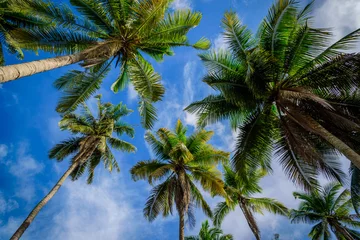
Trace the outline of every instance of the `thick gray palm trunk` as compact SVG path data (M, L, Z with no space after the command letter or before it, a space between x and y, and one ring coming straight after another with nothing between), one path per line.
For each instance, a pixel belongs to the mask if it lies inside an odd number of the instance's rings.
M20 239L23 234L30 225L40 211L52 198L57 192L60 188L66 179L74 170L78 166L86 161L93 153L97 146L99 141L96 139L92 139L88 138L80 148L80 150L74 159L74 162L69 168L62 176L56 184L50 191L35 207L21 225L16 231L10 239L11 240L16 240Z
M80 62L86 59L86 54L80 53L70 55L51 58L47 59L12 65L0 67L0 83L3 83L23 77L28 76L50 70L58 68Z
M247 206L246 207L245 199L239 199L239 205L245 217L250 228L254 235L257 240L260 240L260 232L258 227L256 224L255 219L253 215L249 210Z

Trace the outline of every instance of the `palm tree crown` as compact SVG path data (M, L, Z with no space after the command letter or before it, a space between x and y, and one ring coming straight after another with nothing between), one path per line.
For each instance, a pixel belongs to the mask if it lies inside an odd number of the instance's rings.
M195 225L195 220L193 214L194 207L201 207L206 215L211 217L212 213L210 208L204 199L200 191L194 183L198 181L204 189L214 194L224 194L223 183L221 180L221 173L216 169L216 164L227 161L229 157L228 153L216 149L207 143L211 138L214 132L202 130L197 131L187 138L186 134L187 130L183 125L179 119L173 132L165 128L160 128L156 133L158 138L149 132L146 134L145 138L152 148L158 159L139 162L130 170L134 180L145 179L152 185L155 181L163 181L154 187L146 203L144 210L144 214L147 219L151 221L155 219L161 212L165 216L172 214L174 201L180 217L180 239L184 239L184 216L187 215L187 219L190 226Z
M336 235L337 239L348 239L346 240L360 239L360 232L350 229L360 227L359 215L351 214L353 210L351 203L350 194L348 190L344 190L339 194L342 185L331 183L319 191L314 191L310 193L304 193L294 192L294 197L301 200L298 210L292 210L290 216L292 223L297 223L301 222L315 224L308 235L313 239L330 239L331 235L330 230Z
M206 221L202 223L202 227L201 228L198 236L191 236L185 237L185 240L233 240L233 236L230 234L223 235L223 231L219 228L215 227L211 228L210 227L208 220L206 220Z
M80 71L72 71L64 77L71 84L83 78L77 90L77 98L68 99L67 104L60 105L57 109L61 113L72 111L81 102L87 99L99 86L107 69L112 67L113 60L120 69L118 77L112 85L112 90L115 92L127 86L130 79L140 98L140 112L143 117L143 125L148 128L152 127L153 122L156 118L155 110L151 103L159 101L165 92L159 74L155 72L149 61L145 59L144 54L158 61L162 61L165 55L173 56L173 48L180 46L189 46L199 49L209 49L210 43L207 39L202 38L194 44L190 44L187 37L188 31L198 25L202 16L200 12L193 12L189 10L168 11L172 0L121 0L117 1L111 0L69 0L80 14L78 17L69 7L39 0L27 0L25 5L23 0L13 0L23 2L14 4L13 8L21 8L23 12L29 15L33 15L45 20L50 20L56 25L45 31L34 29L13 33L18 41L21 48L29 50L42 50L58 54L76 54L64 59L65 63L59 58L55 59L56 64L53 68L79 62L85 67L97 66L103 70L90 73L91 77ZM3 74L3 81L8 81L4 74L12 74L12 67L0 69ZM35 74L42 66L31 66L33 71L27 75ZM43 66L50 65L43 71L52 69L51 63L44 61ZM17 78L23 76L20 71L13 76ZM60 89L66 85L57 84ZM17 66L18 70L24 69Z
M341 181L345 177L337 160L327 157L337 151L341 152L358 167L360 167L360 156L356 148L360 140L359 135L360 124L359 119L359 96L352 93L359 86L360 55L344 53L357 43L360 33L359 29L349 34L334 44L329 45L332 35L328 30L312 28L310 13L313 1L303 9L299 8L298 2L294 0L277 0L271 8L268 15L261 24L256 37L240 21L237 15L232 12L226 13L222 23L224 31L223 35L228 45L227 50L215 51L199 55L209 70L203 81L221 93L212 95L187 107L188 111L199 114L199 125L203 126L224 119L229 119L232 127L240 129L235 153L232 160L233 165L237 171L244 171L247 167L256 168L261 167L269 169L273 150L279 158L285 171L294 182L308 189L317 184L316 179L317 173L322 172L331 178Z
M89 154L87 159L82 159L82 161L71 174L72 179L75 180L81 176L87 168L89 173L88 180L89 185L92 181L94 176L94 170L102 160L106 168L110 171L114 169L121 171L114 156L112 153L111 148L127 152L133 152L137 149L131 144L118 138L125 133L132 138L134 135L134 129L129 125L119 119L133 112L121 103L117 105L113 105L109 103L102 104L98 95L98 117L94 116L85 104L82 108L81 115L73 113L65 115L59 124L61 129L69 131L76 136L62 142L53 147L50 151L49 157L61 161L68 156L80 152L85 152ZM78 159L76 154L72 159L72 163ZM112 135L115 133L118 137Z
M260 179L265 176L265 172L258 170L247 170L247 177L237 174L232 170L230 166L224 165L224 174L225 184L224 188L226 192L228 200L223 202L219 202L215 210L213 219L216 226L220 226L225 216L235 209L238 204L242 211L256 239L260 239L260 231L258 227L253 213L258 213L262 214L264 209L274 214L287 215L288 211L286 207L275 199L267 198L258 198L251 196L262 192L262 189L259 185Z
M24 56L23 52L20 47L20 44L17 40L13 35L13 31L22 32L27 29L41 28L49 25L48 22L43 21L35 16L27 15L21 12L22 11L17 11L11 7L10 0L0 0L0 36L1 34L0 43L0 66L5 64L4 54L3 50L7 49L9 53L16 54L21 60Z

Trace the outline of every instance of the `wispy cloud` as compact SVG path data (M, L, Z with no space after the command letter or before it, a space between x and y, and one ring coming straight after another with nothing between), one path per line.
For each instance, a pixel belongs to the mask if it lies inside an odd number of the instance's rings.
M185 9L190 9L192 8L192 4L191 0L174 0L171 5L172 8L176 10Z
M22 142L16 145L17 152L9 151L7 150L10 148L5 145L1 144L0 152L2 152L3 160L0 162L6 166L7 166L9 173L15 177L17 182L17 186L15 190L16 196L25 200L28 202L32 201L35 195L35 186L34 177L42 171L44 167L44 165L35 159L28 153L29 146L27 142Z
M0 144L0 160L1 160L6 157L8 153L8 149L7 145L3 144Z

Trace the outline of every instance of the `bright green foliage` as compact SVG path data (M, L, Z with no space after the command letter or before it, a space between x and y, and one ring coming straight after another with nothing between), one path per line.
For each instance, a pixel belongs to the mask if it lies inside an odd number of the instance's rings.
M25 31L28 29L33 29L35 28L40 29L46 27L48 24L35 16L27 15L19 11L12 8L11 3L10 5L11 0L0 0L0 66L5 64L4 54L3 52L5 48L9 53L13 54L17 54L18 58L21 59L25 56L24 55L20 45L13 33L14 31L21 32Z
M202 223L202 227L201 228L198 236L193 236L185 237L185 240L233 240L233 236L231 234L223 235L223 231L219 228L215 227L211 228L210 227L208 220L206 220L206 221Z
M144 212L145 218L152 222L159 214L166 216L173 213L173 205L175 201L177 211L186 215L188 224L193 227L195 223L193 212L195 207L200 207L207 216L211 217L212 213L209 205L207 204L195 183L199 183L205 190L210 192L215 195L224 195L223 183L221 179L221 173L216 169L216 164L228 161L229 153L224 152L216 149L208 143L214 133L210 131L201 130L194 132L191 136L186 136L187 130L183 125L179 119L173 132L165 128L161 128L156 132L157 138L150 132L146 133L145 138L156 156L156 159L147 161L140 161L131 169L131 173L134 180L145 179L152 185L156 182L161 182L153 188L149 197L145 205Z
M90 138L100 140L89 159L80 164L71 174L72 180L77 180L88 168L88 180L89 185L92 181L94 176L94 170L102 160L103 164L110 172L115 168L119 173L120 169L116 160L111 150L111 148L122 151L129 152L133 152L137 149L131 144L118 138L124 134L133 137L134 135L134 129L129 125L120 120L121 118L133 112L121 103L117 105L113 105L109 103L101 103L99 95L98 98L98 116L96 117L91 113L88 107L84 104L81 110L81 114L70 113L65 115L59 123L60 129L69 131L76 136L74 136L58 144L50 150L49 155L50 158L54 158L60 161L64 160L67 156L75 156L71 159L74 160L76 154L80 151L83 144ZM114 132L117 136L112 136Z
M258 213L263 214L264 209L272 213L286 216L289 213L286 207L275 199L267 198L258 198L251 196L262 192L262 188L258 185L261 178L265 176L265 172L261 170L247 170L247 177L238 174L234 171L228 165L224 165L224 176L225 184L224 188L227 196L227 201L218 203L214 213L213 220L215 226L220 226L225 216L235 209L238 204L247 221L249 226L257 239L260 239L260 231L258 227L253 213Z
M21 43L19 47L31 50L42 50L58 54L70 54L81 52L85 59L82 64L85 67L104 65L106 69L98 74L93 71L85 72L74 71L66 75L61 79L66 78L71 82L89 75L87 79L75 86L77 93L63 105L57 107L59 112L64 113L71 111L81 102L89 97L92 92L96 91L101 82L106 75L107 69L115 65L120 67L119 75L112 85L112 89L115 93L125 88L130 80L139 95L140 112L143 118L142 123L147 128L151 128L156 117L156 113L152 103L161 100L165 90L161 82L160 75L154 71L153 66L143 57L144 53L157 61L162 61L165 55L173 56L173 48L181 46L189 46L198 49L208 49L210 45L209 40L202 38L194 44L190 44L186 36L189 30L197 26L202 18L201 12L193 12L189 10L183 10L169 11L170 0L70 0L71 4L77 9L81 16L76 16L69 7L39 0L32 0L20 6L26 14L33 15L45 20L50 20L57 26L45 31L39 31L35 29L28 30L26 34L22 32L14 32ZM65 92L74 90L65 87ZM85 91L85 94L78 94Z
M312 239L331 239L331 232L333 232L337 239L345 240L351 240L360 239L360 232L353 230L360 227L360 223L358 215L352 214L353 209L350 197L350 193L347 189L340 192L341 188L341 184L330 183L320 190L309 193L302 193L294 192L294 197L301 200L298 210L292 210L290 216L292 223L297 223L302 222L311 224L315 224L312 228L308 236Z
M352 92L359 87L360 55L345 53L357 44L360 34L360 28L330 46L332 34L328 30L312 28L310 13L313 1L302 10L296 0L277 0L270 9L268 15L262 22L256 35L251 33L234 12L225 13L222 23L224 31L223 35L228 46L226 50L212 51L199 55L209 72L202 80L219 93L193 103L186 110L199 115L198 123L201 127L225 119L230 120L231 126L239 130L236 148L232 163L237 172L244 174L245 169L261 167L269 171L273 152L275 152L285 172L293 182L307 189L317 185L316 176L321 172L331 179L342 181L345 177L334 154L336 149L344 153L344 143L354 151L360 142L359 131L360 127L359 108L360 98L355 94L344 94L345 91Z

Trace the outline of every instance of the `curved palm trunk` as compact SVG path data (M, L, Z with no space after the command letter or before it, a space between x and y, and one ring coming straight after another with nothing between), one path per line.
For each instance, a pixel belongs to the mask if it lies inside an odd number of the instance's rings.
M57 57L41 60L33 61L25 63L17 64L6 66L0 67L0 83L3 83L23 77L50 70L80 62L86 59L86 54L82 53L77 53L79 54L74 54L70 55Z
M310 124L311 124L315 131L313 131L333 146L338 150L345 156L359 169L360 169L360 155L357 153L350 147L340 139L331 133L320 124L318 122L311 118L308 119L308 120Z
M24 221L16 231L10 239L11 240L18 240L23 234L30 225L40 211L52 198L57 192L60 188L66 179L79 165L87 160L92 154L96 148L99 140L95 139L89 139L83 143L80 149L79 153L75 156L73 164L69 168L62 176L56 184L50 191L35 207Z
M260 240L260 232L255 220L255 219L253 215L246 205L245 199L240 198L239 201L239 205L245 217L250 228L254 235L257 240Z
M335 221L336 222L330 222L330 225L335 228L336 231L342 235L348 240L355 240L348 231L344 228L343 228L339 222Z

